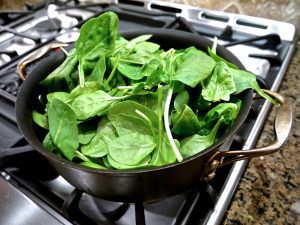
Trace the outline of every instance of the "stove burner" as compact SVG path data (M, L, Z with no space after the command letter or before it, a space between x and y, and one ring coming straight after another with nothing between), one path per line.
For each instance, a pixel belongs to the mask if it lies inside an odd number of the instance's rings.
M58 31L60 30L61 22L59 19L55 18L51 19L50 19L42 21L37 24L36 24L35 28L36 28L38 32L46 33L47 32Z
M3 25L8 24L10 22L20 18L21 17L25 16L31 13L28 11L3 11L5 12L0 12L0 24Z
M6 51L0 50L0 54L4 54L7 55L12 58L13 57L17 56L19 54L15 51Z
M79 32L77 29L72 29L74 30L65 31L60 34L60 35L55 38L58 42L65 43L70 43L75 42L78 38L80 33Z
M253 44L257 41L263 40L264 42L260 44L256 44L259 46L263 49L267 49L268 48L273 49L277 47L281 42L280 36L276 34L267 34L269 35L265 35L257 37L248 38L243 40L233 41L224 45L223 46L227 47L236 45L241 44L246 44L253 43Z
M19 32L11 28L3 26L0 26L0 32L6 32L14 34L14 35L30 39L32 40L37 44L41 42L40 38L33 36L29 34L25 34L24 32Z

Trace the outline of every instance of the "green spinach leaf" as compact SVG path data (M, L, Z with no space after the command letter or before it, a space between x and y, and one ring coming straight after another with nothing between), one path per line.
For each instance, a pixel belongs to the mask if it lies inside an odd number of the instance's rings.
M220 103L211 109L209 111L205 116L205 117L200 120L200 123L201 129L205 128L209 129L218 121L220 117L223 117L224 123L225 124L229 126L231 126L234 122L236 117L237 117L239 110L239 105L234 103Z
M175 110L179 112L181 111L183 106L188 104L189 100L189 93L185 90L182 91L176 95L174 102L174 106Z
M65 92L52 92L54 93L50 93L46 96L49 103L51 103L54 98L56 98L64 102L68 100L69 96L69 93Z
M81 151L84 155L96 158L102 157L106 155L107 155L108 149L107 145L114 140L117 136L116 132L111 122L106 119L108 118L103 117L99 122L96 134L88 144L82 146Z
M115 139L110 143L108 144L108 148L109 156L115 161L128 165L136 165L138 164L144 159L154 150L156 146L155 142L151 136L138 133L128 133L130 134L123 135Z
M99 169L103 169L105 170L108 169L98 164L88 161L83 161L85 162L81 162L80 165L92 168Z
M41 114L34 110L33 109L32 114L33 121L41 127L45 129L49 129L47 116L45 114Z
M89 76L87 80L90 81L96 81L100 83L104 82L103 81L104 76L106 69L106 62L105 57L100 57L98 61L96 63L93 70L92 71L91 75Z
M176 161L176 157L169 142L167 136L166 138L166 134L163 135L162 143L161 148L157 147L153 153L151 160L149 164L155 166L160 166L173 163ZM180 146L179 142L175 139L175 142L179 150Z
M51 152L53 152L59 149L57 147L54 143L51 137L50 132L48 132L43 141L43 146Z
M229 69L229 68L223 61L217 63L215 67L212 75L209 79L207 84L203 85L202 94L203 98L208 101L217 102L221 100L228 101L229 101L230 97L230 94L234 93L236 90L235 84L233 78L233 76Z
M194 49L187 52L186 55L182 56L183 60L176 71L172 79L180 81L185 84L189 86L194 88L197 84L208 77L212 72L214 68L216 63L213 59L203 52L199 50Z
M138 115L134 116L121 113L119 114L113 115L109 115L109 118L117 132L120 137L129 133L139 133L146 134L151 136L152 135L152 131L150 125L144 120L138 117Z
M194 134L193 136L185 138L180 142L181 146L180 151L183 157L186 158L187 158L196 154L202 151L213 144L215 141L216 135L220 125L223 121L223 117L221 117L215 125L208 135L204 136L198 135L199 134Z
M239 68L235 65L227 61L226 60L219 56L215 53L209 48L208 47L208 52L209 56L215 60L217 62L223 62L229 67L234 69L238 69Z
M78 130L79 134L78 135L78 139L80 144L88 144L92 139L95 136L96 132L96 128L89 123L81 123L79 124L78 125Z
M125 47L126 49L131 50L135 47L136 44L149 40L152 36L151 34L144 34L146 35L141 35L130 40Z
M151 159L151 156L149 155L144 158L139 164L133 165L127 165L114 160L113 158L108 155L107 158L107 162L108 160L109 165L116 169L129 169L144 168L149 167L149 163Z
M77 119L80 120L85 120L93 117L99 114L100 114L108 108L112 103L120 100L120 98L111 96L105 92L101 90L99 90L93 93L88 93L80 95L76 98L74 100L72 103L72 108L76 114Z
M236 87L236 90L234 94L238 94L247 89L251 88L253 89L260 95L264 98L271 102L273 104L277 104L277 102L264 92L262 91L257 82L256 77L255 75L249 72L235 69L230 69L231 74L232 72L234 82Z
M99 58L104 57L108 54L112 52L115 46L115 42L118 35L118 16L113 12L107 12L100 15L99 17L91 19L82 26L80 30L80 35L76 43L76 49L78 56L80 67L80 72L83 76L87 75L94 70L95 65L99 59Z
M197 117L193 111L188 105L184 105L182 108L182 109L178 114L177 118L174 120L174 124L171 130L173 134L174 134L178 137L184 137L189 136L196 133L200 130L200 123Z
M137 43L134 48L135 51L137 52L146 51L150 53L153 53L157 51L158 49L159 51L160 45L157 44L152 42L145 41L143 42Z
M125 63L121 62L119 62L117 66L118 71L123 75L128 78L132 79L133 80L139 80L143 78L143 75L141 74L142 68L140 65L130 64Z
M61 91L66 91L64 90L71 91L77 85L76 81L73 80L71 74L76 70L78 63L78 59L77 55L76 50L72 50L62 64L58 67L51 73L42 81L40 83L42 86L47 88L50 92Z
M79 143L78 138L78 130L77 126L76 115L72 108L62 101L57 99L53 99L49 107L48 115L49 129L50 134L54 144L59 148L61 152L67 159L72 160L75 151L78 147Z
M79 85L71 91L70 96L69 94L68 102L72 101L77 97L80 95L89 93L93 93L99 90L107 91L107 90L103 84L99 82L93 81L87 81L89 82L85 82L84 86L82 87Z
M156 113L147 107L144 106L136 102L129 100L125 100L125 101L118 103L111 107L110 108L107 113L107 115L109 119L113 117L113 115L120 114L124 114L136 117L139 115L136 113L136 109L137 110L141 112L147 116L150 120L154 127L154 128L158 129L158 117Z

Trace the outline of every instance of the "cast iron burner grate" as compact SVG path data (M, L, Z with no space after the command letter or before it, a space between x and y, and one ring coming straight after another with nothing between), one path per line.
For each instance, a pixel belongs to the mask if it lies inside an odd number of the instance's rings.
M85 3L78 1L49 1L30 6L25 13L19 15L8 13L0 15L1 31L0 36L0 176L1 193L0 200L0 223L6 224L13 219L7 209L15 205L32 213L32 218L24 218L23 223L32 224L39 224L41 220L46 224L145 224L170 224L174 225L203 224L210 224L215 225L220 223L248 161L239 162L232 165L228 165L217 171L215 178L207 184L200 183L187 192L150 204L137 203L133 204L121 203L116 203L92 197L75 189L54 171L50 164L29 146L18 129L14 112L14 107L17 93L22 83L16 71L18 62L25 56L52 42L61 40L62 35L74 34L86 20L92 16L96 16L103 12L112 10L117 13L120 19L120 31L125 31L152 28L159 28L181 30L205 36L211 39L218 37L219 43L225 46L231 51L236 54L249 71L255 73L262 87L277 91L289 63L296 44L295 27L290 24L265 19L212 11L189 6L157 1L117 1L106 1L99 3ZM254 146L271 106L263 100L256 100L253 104L249 115L243 126L230 143L223 149L249 149ZM39 21L42 28L41 24L50 24L50 35L44 37L32 36L36 27L32 26L32 21ZM59 23L56 17L48 17L44 6L51 6L56 14L72 18L70 24ZM28 75L42 61L56 52L48 51L45 55L27 66L26 71ZM22 41L27 44L27 48L20 51ZM48 29L43 29L41 33L48 34ZM22 211L13 211L15 215ZM4 200L1 196L9 196ZM10 47L16 45L15 49Z

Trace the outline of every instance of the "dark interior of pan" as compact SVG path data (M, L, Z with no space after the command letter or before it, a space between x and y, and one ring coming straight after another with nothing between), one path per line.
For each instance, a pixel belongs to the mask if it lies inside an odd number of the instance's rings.
M213 154L218 151L218 147L234 134L243 122L248 114L252 101L252 90L246 90L238 96L242 101L242 105L238 117L233 125L214 145L203 151L187 159L180 163L175 163L161 167L151 169L119 170L100 170L82 166L58 157L44 148L41 142L42 138L45 133L35 125L32 119L32 109L37 107L38 101L38 97L44 90L40 88L38 84L42 80L52 71L61 64L64 58L63 54L58 53L44 59L37 64L35 69L30 73L24 82L19 92L16 104L16 113L18 125L21 131L29 143L50 162L57 171L61 175L76 188L94 196L113 201L130 202L148 202L158 200L173 195L177 194L188 189L203 177L204 167L205 161ZM149 30L132 31L121 34L128 39L144 34L153 34L151 41L158 43L166 50L171 48L178 49L194 46L203 51L207 51L207 48L212 46L212 41L195 34L179 31L164 29L147 29ZM230 52L221 46L217 46L217 54L236 65L243 70L244 68L240 61Z

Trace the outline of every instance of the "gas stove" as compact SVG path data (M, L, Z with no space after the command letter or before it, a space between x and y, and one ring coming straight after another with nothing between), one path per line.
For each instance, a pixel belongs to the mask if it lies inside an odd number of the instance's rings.
M68 44L73 42L78 38L80 26L88 19L107 11L113 11L117 13L120 19L120 31L154 28L181 30L201 35L211 39L218 36L218 43L225 46L237 56L248 70L256 74L261 87L275 91L278 90L296 45L296 34L295 27L291 24L266 19L209 10L183 5L158 1L120 1L83 2L79 1L52 1L40 2L23 12L0 12L0 153L0 224L117 224L206 224L220 224L241 177L247 165L247 161L241 161L224 167L218 170L215 178L206 184L200 183L184 193L156 202L147 204L131 204L108 201L90 196L76 189L55 172L51 166L26 142L17 127L14 109L17 94L22 82L17 69L19 64L33 55L43 53L37 60L27 62L27 68L22 72L29 74L45 57L55 53L59 49L48 47L54 44ZM250 149L255 145L265 121L270 111L271 105L263 100L255 100L248 118L240 130L224 149Z

